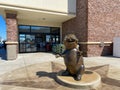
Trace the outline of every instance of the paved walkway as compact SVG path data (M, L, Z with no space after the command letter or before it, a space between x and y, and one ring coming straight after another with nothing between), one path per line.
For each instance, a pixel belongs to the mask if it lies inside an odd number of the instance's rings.
M0 60L0 90L39 90L45 90L49 89L54 90L76 90L71 88L70 88L57 84L54 79L55 77L56 72L57 72L62 69L65 69L63 58L55 58L55 55L54 55L50 53L28 53L26 54L19 54L17 59L15 60L8 61L1 59ZM120 90L120 58L112 57L84 57L84 62L87 70L88 69L93 70L97 72L101 75L103 83L103 87L102 90ZM77 89L80 90L82 89Z

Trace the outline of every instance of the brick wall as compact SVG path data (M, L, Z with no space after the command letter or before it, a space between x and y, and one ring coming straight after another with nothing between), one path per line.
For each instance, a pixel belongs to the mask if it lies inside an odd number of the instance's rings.
M76 18L70 20L63 23L63 38L66 34L71 33L75 34L78 38L80 42L112 42L114 37L116 37L120 36L120 4L119 0L77 0ZM95 56L108 55L112 55L113 47L113 45L111 44L102 46L102 47L98 44L89 44L85 43L87 44L80 44L81 48L81 49L84 53L84 56Z
M17 24L15 19L6 19L7 27L7 41L18 41L18 35Z
M118 0L88 0L88 41L91 42L112 42L114 37L120 36L120 1ZM88 53L87 51L88 56L93 56L108 55L112 55L112 45L103 47L99 47L99 45L88 45Z
M63 23L62 26L62 31L63 39L66 34L71 34L71 33L76 35L80 42L86 42L87 40L87 14L88 16L87 11L87 0L77 0L76 7L77 5L76 10L76 17ZM87 46L85 45L81 45L81 50L84 52L86 52ZM83 54L86 56L86 53Z
M18 42L18 30L17 25L18 27L17 22L16 16L17 15L13 14L6 13L6 17L7 31L7 41Z

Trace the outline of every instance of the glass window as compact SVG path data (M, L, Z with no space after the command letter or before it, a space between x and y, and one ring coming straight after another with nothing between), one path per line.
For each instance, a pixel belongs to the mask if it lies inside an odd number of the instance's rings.
M43 51L50 51L53 44L57 44L60 43L60 28L58 27L50 27L36 26L20 25L19 27L18 25L19 31L19 48L20 46L19 51L22 52L28 52Z
M26 43L31 43L31 35L26 35Z
M59 37L57 34L56 39L56 43L59 43L60 42Z
M20 43L19 47L20 47L19 51L21 52L25 52L27 50L25 48L26 44L24 43Z
M32 26L31 28L31 32L34 33L50 33L50 28L48 27L44 27Z
M25 34L20 34L19 38L20 36L20 43L25 43Z
M30 31L30 26L19 26L18 29L19 27L19 32L22 33L29 33Z
M46 35L46 42L50 42L50 37L51 39L50 35Z
M29 33L30 31L30 26L19 26L18 29L19 27L19 32L22 33L27 33L25 32Z
M54 34L59 34L60 32L60 28L56 27L51 27L51 33Z

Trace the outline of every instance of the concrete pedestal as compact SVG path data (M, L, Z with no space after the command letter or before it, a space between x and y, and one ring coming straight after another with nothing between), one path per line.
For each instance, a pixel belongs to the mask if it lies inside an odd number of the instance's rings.
M101 78L99 74L95 72L91 71L85 71L85 73L83 75L81 80L79 81L73 80L75 79L71 76L62 76L63 71L60 71L57 75L57 81L61 84L65 86L68 86L69 87L83 89L83 90L86 89L84 90L88 89L86 90L93 89L97 90L101 88Z
M7 60L15 60L17 57L17 46L18 42L6 42L7 49L6 47L7 51Z

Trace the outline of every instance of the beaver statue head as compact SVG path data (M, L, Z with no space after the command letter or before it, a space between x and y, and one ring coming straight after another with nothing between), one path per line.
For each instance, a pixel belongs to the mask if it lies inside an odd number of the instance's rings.
M64 40L64 44L66 49L70 49L77 48L78 42L78 41L77 37L73 34L69 34L65 36Z

